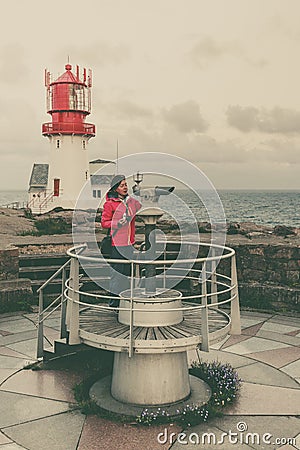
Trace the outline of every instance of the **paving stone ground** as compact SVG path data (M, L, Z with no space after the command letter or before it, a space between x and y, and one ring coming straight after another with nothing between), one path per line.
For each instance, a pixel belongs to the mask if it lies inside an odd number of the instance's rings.
M70 371L35 371L24 368L35 359L36 343L35 314L17 313L0 315L0 450L26 449L31 450L146 450L223 449L276 449L287 450L300 449L300 320L294 317L254 312L242 312L242 336L231 336L212 346L210 353L190 352L189 357L190 362L199 358L209 361L216 360L229 363L236 368L243 382L240 396L236 404L227 410L222 418L216 418L206 423L184 430L175 425L155 427L141 427L134 424L120 424L93 416L86 416L77 410L72 388L80 379L80 374ZM45 334L51 343L57 336L58 318L53 318L46 323Z

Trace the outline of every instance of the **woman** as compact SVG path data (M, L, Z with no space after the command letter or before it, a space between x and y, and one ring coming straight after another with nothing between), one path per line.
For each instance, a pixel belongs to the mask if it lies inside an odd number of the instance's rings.
M137 212L141 207L140 202L128 195L128 188L126 179L124 175L116 175L111 182L111 187L107 194L103 209L101 220L102 228L111 229L112 243L112 248L111 259L119 259L121 260L132 259L133 255L133 245L135 242L135 216ZM130 264L122 263L111 263L110 291L113 296L119 296L120 292L129 288ZM115 307L119 306L119 300L113 298L110 302L110 306Z

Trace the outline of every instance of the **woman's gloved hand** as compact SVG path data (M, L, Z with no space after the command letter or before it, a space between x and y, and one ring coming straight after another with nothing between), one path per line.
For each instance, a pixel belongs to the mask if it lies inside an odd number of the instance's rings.
M131 218L124 213L122 218L118 221L118 227L121 227L128 222L130 222Z

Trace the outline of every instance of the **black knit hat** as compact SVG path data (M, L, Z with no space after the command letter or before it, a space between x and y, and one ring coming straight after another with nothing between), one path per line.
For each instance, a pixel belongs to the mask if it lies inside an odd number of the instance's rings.
M116 190L119 186L122 181L126 179L127 178L123 175L117 174L119 175L115 175L111 181L111 190Z

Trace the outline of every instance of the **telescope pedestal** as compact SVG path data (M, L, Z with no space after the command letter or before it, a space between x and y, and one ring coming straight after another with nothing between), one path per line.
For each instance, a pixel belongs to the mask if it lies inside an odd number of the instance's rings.
M182 295L181 292L175 290L161 291L157 289L157 294L147 294L143 288L135 288L133 291L133 325L136 326L153 327L173 325L180 323L183 319L182 304L181 299ZM130 290L125 290L120 295L120 309L118 318L119 322L129 326L130 322ZM170 309L178 309L176 310L170 311Z
M160 405L173 403L186 399L190 393L190 384L188 370L187 351L163 353L155 353L155 349L149 354L134 353L130 359L127 353L115 353L111 389L112 396L119 401L137 405ZM154 327L173 325L180 323L183 319L181 298L182 294L178 291L171 290L148 295L144 289L136 288L133 292L133 326ZM130 290L120 293L120 303L119 322L128 325L130 321Z
M179 353L157 354L134 354L132 358L129 358L127 353L115 353L111 389L112 396L119 401L136 405L160 405L174 403L186 399L190 393L190 383L188 371L187 352L181 352Z

